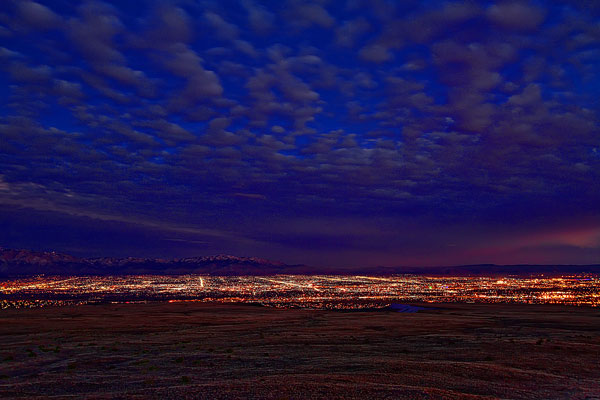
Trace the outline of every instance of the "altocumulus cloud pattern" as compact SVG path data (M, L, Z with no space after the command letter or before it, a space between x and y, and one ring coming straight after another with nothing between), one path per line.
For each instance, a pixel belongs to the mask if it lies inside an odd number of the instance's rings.
M58 249L78 254L177 255L228 252L331 265L418 264L480 262L597 262L600 255L600 135L599 131L600 65L600 9L589 1L466 2L357 0L339 1L30 1L4 0L0 4L0 196L3 245Z

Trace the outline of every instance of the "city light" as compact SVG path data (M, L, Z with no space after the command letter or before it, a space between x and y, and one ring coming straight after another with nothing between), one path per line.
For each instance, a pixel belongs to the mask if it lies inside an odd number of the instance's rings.
M255 303L277 308L358 309L378 308L400 302L430 302L557 304L600 307L600 276L583 274L570 276L492 277L439 277L402 275L386 277L352 276L314 276L282 275L265 277L243 276L224 277L191 275L175 276L142 275L134 276L100 276L64 277L42 276L0 282L0 308L20 308L116 302L175 301L193 301L227 303Z

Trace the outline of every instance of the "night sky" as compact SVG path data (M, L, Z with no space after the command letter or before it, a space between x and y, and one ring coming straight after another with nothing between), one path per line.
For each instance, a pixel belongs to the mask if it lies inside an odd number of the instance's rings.
M128 256L175 257L224 253L324 266L439 265L482 263L599 263L600 255L600 6L590 1L476 2L354 0L342 1L123 1L105 2L1 0L0 11L0 247L62 251L81 256Z

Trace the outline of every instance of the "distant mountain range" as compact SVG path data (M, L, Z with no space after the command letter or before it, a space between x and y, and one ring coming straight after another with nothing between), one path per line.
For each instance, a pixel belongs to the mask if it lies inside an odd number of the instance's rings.
M171 275L186 274L233 275L264 275L288 273L287 270L303 266L292 266L281 263L253 257L241 257L222 255L173 259L143 258L135 258L131 257L123 258L106 257L98 258L80 258L55 252L42 252L26 250L0 249L0 276L11 277L43 274L50 275L123 275L146 274L164 274Z
M313 267L305 265L291 265L254 257L242 257L223 255L169 259L147 258L115 258L111 257L95 258L81 258L55 252L7 249L0 248L0 277L17 277L43 274L48 275L115 275L160 274L170 275L189 274L199 274L228 276L237 275L266 275L287 274L298 275L302 274L365 275L383 275L402 274L460 276L549 274L592 273L600 274L600 264L590 265L503 265L487 264L441 267L375 267L353 268Z

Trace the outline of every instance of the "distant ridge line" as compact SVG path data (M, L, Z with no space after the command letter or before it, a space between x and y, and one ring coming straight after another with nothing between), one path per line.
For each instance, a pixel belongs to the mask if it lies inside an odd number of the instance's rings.
M300 275L368 275L381 276L401 274L443 276L529 275L536 274L558 275L587 273L600 274L600 264L584 265L551 265L519 264L511 265L479 264L451 266L408 267L404 266L390 267L383 266L350 268L316 267L300 264L292 265L255 257L242 257L227 255L220 255L166 259L157 258L113 257L80 258L52 251L36 251L20 249L7 249L0 247L0 277L7 278L40 275L140 275L145 274L168 275L199 274L222 276L245 275L275 275L279 274Z

